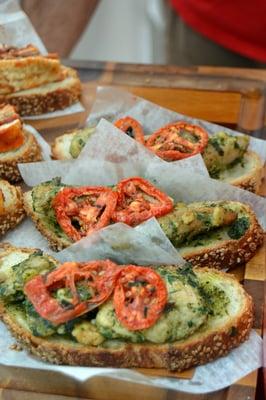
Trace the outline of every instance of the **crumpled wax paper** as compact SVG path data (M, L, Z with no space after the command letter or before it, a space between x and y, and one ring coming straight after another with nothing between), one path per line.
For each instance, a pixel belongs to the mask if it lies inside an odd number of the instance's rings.
M116 120L126 116L131 116L140 122L144 129L145 134L149 135L166 124L180 120L201 126L206 129L210 135L223 131L234 136L242 135L242 133L236 131L225 127L199 119L190 117L170 110L137 96L136 96L131 93L118 88L110 87L98 87L97 90L96 98L87 121L86 125L96 125L102 117L113 123ZM263 161L266 162L266 140L255 138L249 135L250 139L249 149L258 153Z
M47 241L38 231L31 220L27 218L17 227L6 234L3 241L19 247L30 247L39 248L48 253L56 257L60 262L71 261L82 261L109 258L121 264L130 263L141 265L146 265L183 264L184 260L179 254L165 235L160 226L155 218L146 221L134 228L122 223L113 224L93 233L58 253L55 252L50 249Z
M33 44L39 49L42 54L47 54L47 51L41 39L38 35L28 17L21 9L18 1L14 0L1 0L0 5L0 43L3 44L13 45L18 47L25 46L29 44ZM42 114L35 116L24 116L24 119L31 120L45 119L59 117L76 113L84 112L85 111L80 102L78 102L63 110Z

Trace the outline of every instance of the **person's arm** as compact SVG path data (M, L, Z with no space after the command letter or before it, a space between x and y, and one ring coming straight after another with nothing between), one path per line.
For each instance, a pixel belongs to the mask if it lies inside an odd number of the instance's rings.
M22 0L21 3L22 8L27 14L36 30L40 36L49 52L57 52L60 57L67 57L81 35L98 4L99 0L47 0L43 1L37 0Z

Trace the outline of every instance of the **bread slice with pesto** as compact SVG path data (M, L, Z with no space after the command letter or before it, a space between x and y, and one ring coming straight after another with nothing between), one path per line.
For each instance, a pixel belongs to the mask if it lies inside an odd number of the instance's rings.
M52 200L54 197L63 186L58 178L51 181L43 183L35 187L30 191L24 193L23 198L24 208L27 214L33 221L40 232L47 238L52 249L56 251L60 251L74 243L64 232L58 223L56 219L54 211L51 205Z
M258 194L264 174L263 162L257 153L248 150L249 137L244 135L240 136L233 136L221 131L209 138L208 143L202 154L205 163L211 177ZM92 132L95 128L82 128L84 129L75 130L57 137L52 146L52 154L55 159L68 159L77 158Z
M157 218L160 226L173 245L185 259L195 265L215 267L219 269L228 268L247 262L253 256L263 240L263 231L258 222L255 214L248 205L233 201L220 201L216 202L205 202L185 204L177 203L172 211L163 217ZM35 224L38 230L47 238L52 249L59 251L75 242L63 231L56 218L55 212L51 204L54 197L64 186L56 179L41 184L24 194L24 208Z
M13 228L19 224L24 217L25 213L23 205L22 194L21 189L12 185L8 182L4 180L0 180L0 236L4 235L7 231Z
M199 218L202 223L211 228L210 224L211 222L208 215L198 212L204 205L210 208L219 206L236 214L236 217L232 223L213 229L207 229L198 235L190 236L189 240L177 241L178 226L174 217L175 209L172 213L158 219L160 226L168 238L180 253L183 258L194 265L210 267L220 269L229 268L246 263L252 258L261 244L263 243L264 233L257 219L255 214L249 205L234 201L220 201L216 202L209 202L191 203L187 205L187 209L195 211L195 218Z
M105 367L134 368L163 368L174 371L182 371L193 366L204 364L225 355L232 349L238 346L247 339L253 324L253 300L234 277L228 274L206 268L202 269L192 268L188 265L182 268L170 266L156 267L156 271L164 282L167 289L167 302L158 319L148 329L130 330L119 321L114 307L112 294L107 301L93 311L59 325L55 325L41 317L36 311L23 290L25 283L34 276L41 274L45 276L56 267L56 263L40 252L8 248L0 254L0 313L2 319L12 334L22 346L41 359L56 364ZM62 294L63 288L55 288L53 298L65 305L71 299Z

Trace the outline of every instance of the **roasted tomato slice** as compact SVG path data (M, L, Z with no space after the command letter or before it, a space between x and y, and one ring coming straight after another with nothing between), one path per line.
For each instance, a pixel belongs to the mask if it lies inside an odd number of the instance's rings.
M6 105L0 109L0 152L6 152L18 148L23 145L24 139L24 135L21 121L19 115L15 111L14 107L10 105Z
M117 280L114 292L114 298L113 298L116 315L121 324L130 330L136 330L148 328L154 324L160 316L166 304L168 295L166 286L160 275L150 268L131 265L128 265L121 270Z
M124 132L129 136L144 145L145 143L144 134L143 129L140 123L136 120L128 116L115 121L114 125L118 128Z
M58 192L52 202L52 207L54 208L57 221L66 234L73 240L76 241L96 230L107 226L116 207L118 194L110 189L105 187L81 187L77 188L65 188Z
M117 265L109 260L101 260L84 263L67 262L63 264L58 268L45 276L39 275L28 281L24 288L24 292L40 316L56 325L66 322L92 310L97 307L109 298L113 291L116 279L120 269Z
M116 222L122 222L132 226L134 226L152 217L160 217L170 212L173 208L173 200L146 180L138 177L133 177L120 181L117 186L118 197L117 206L112 218Z
M208 133L200 126L190 124L186 122L181 121L179 122L171 123L161 128L150 136L146 141L146 145L151 151L155 152L158 156L167 161L173 161L183 159L202 152L208 143Z

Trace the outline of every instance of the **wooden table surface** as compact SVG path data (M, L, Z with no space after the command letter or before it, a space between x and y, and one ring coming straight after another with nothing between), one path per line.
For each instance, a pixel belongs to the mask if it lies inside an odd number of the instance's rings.
M201 67L186 68L107 63L91 62L67 62L78 69L83 83L83 101L86 111L77 115L61 118L41 120L31 122L37 129L43 133L48 142L67 129L83 124L90 110L95 94L97 85L112 85L127 89L131 92L175 111L232 127L237 127L243 131L263 138L265 134L265 92L266 70L259 70ZM38 399L42 400L55 399L80 398L120 400L125 398L129 400L134 399L139 395L141 399L166 400L190 399L207 400L255 400L258 372L257 370L230 387L212 394L195 396L162 389L134 385L130 383L114 381L104 378L92 380L83 390L76 384L70 383L61 376L54 374L46 374L44 378L42 373L32 371L30 375L23 370L15 369L0 368L0 399L25 399L29 400ZM255 329L261 333L262 324L264 297L265 267L265 245L246 266L239 267L232 271L243 284L248 292L252 294L256 307ZM260 376L256 400L263 399L262 380ZM266 183L261 187L261 194L266 195Z

